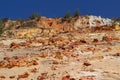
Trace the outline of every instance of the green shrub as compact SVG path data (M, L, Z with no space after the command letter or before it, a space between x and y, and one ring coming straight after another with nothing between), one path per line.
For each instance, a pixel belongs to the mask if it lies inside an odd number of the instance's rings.
M74 17L79 17L81 15L79 10L76 10L74 14Z
M29 17L30 20L36 19L40 19L41 17L38 13L34 13L30 16Z
M10 18L3 18L2 20L1 18L2 22L8 22L6 21L10 20Z
M66 21L69 22L70 22L71 17L72 17L70 13L71 12L67 12L63 18L62 17L62 22Z
M3 32L3 22L1 18L0 21L0 36Z
M64 17L66 19L72 18L71 17L71 16L70 12L67 12Z

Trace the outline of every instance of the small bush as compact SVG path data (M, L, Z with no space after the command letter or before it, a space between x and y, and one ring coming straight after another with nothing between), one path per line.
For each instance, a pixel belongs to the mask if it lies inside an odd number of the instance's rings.
M6 22L11 19L9 18L4 18L3 17L2 22Z
M17 21L21 23L22 24L23 24L25 20L21 18L18 18Z
M3 22L1 18L0 21L0 36L3 32Z
M72 18L71 17L71 16L70 12L67 12L64 17L66 19Z
M72 17L70 13L71 12L67 12L63 18L62 17L62 22L66 21L70 22L71 17Z
M30 20L36 19L40 19L41 17L38 13L34 13L30 16L29 17Z
M81 15L79 10L76 10L74 14L74 17L79 17Z

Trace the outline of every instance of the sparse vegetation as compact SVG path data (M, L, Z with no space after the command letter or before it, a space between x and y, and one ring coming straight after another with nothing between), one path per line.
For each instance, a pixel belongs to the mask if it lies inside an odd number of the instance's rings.
M120 17L116 18L113 18L114 21L119 21L120 23Z
M41 17L42 16L37 13L34 13L30 16L29 17L30 20L36 19L40 19Z
M9 18L3 18L2 21L4 22L6 22L11 19Z
M66 19L72 18L71 17L71 16L70 12L67 12L64 17Z
M0 36L3 32L3 22L1 18L0 21Z
M25 20L21 18L18 18L17 21L21 23L19 24L23 24Z
M81 15L79 10L76 10L74 14L74 17L79 17Z
M116 18L111 19L113 20L113 21L112 25L113 24L119 23L120 25L120 17Z
M30 27L28 28L32 27L30 28L34 27L37 27L36 23L34 22L29 22L25 23L22 27Z
M70 13L71 12L67 12L63 18L62 17L62 22L66 21L69 22L70 22L71 17L72 17Z

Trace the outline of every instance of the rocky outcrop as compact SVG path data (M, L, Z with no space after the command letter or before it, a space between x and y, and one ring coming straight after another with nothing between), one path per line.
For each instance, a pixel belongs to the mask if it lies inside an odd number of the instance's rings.
M102 26L106 26L104 25L111 26L112 24L112 20L107 18L101 18L101 16L96 17L98 16L89 16L89 25L90 27L94 27L98 26L96 27Z
M112 22L114 22L112 20L107 18L103 18L100 16L94 16L90 15L92 16L79 17L75 22L74 25L75 29L83 28L88 27L94 27L107 26L112 26Z
M57 34L69 32L74 32L78 31L83 32L87 32L91 31L86 29L89 28L87 29L91 28L91 29L93 28L105 26L110 26L112 25L112 21L111 19L103 18L95 16L80 16L78 17L74 17L69 19L69 21L66 21L68 20L62 22L62 18L51 18L41 17L40 19L36 20L37 19L24 21L25 22L21 23L16 21L10 21L10 20L5 23L5 28L4 28L5 30L3 34L1 36L5 37L24 38L33 38L39 36L47 37L48 36L53 36ZM8 29L8 26L12 26L10 27Z

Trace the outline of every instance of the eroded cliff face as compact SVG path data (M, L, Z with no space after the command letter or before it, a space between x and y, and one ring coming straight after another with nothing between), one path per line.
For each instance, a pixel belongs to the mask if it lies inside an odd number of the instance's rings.
M69 18L69 22L67 21L62 22L62 18L51 18L41 17L40 19L28 20L25 21L21 23L18 21L10 21L10 20L5 23L4 26L5 26L4 29L5 30L3 34L2 35L2 36L7 37L23 38L30 38L38 36L53 36L59 33L71 32L78 31L79 31L84 28L91 28L95 27L108 26L112 26L112 20L110 19L101 18L99 15L99 17L95 16L80 16L78 17L74 17L70 19Z

